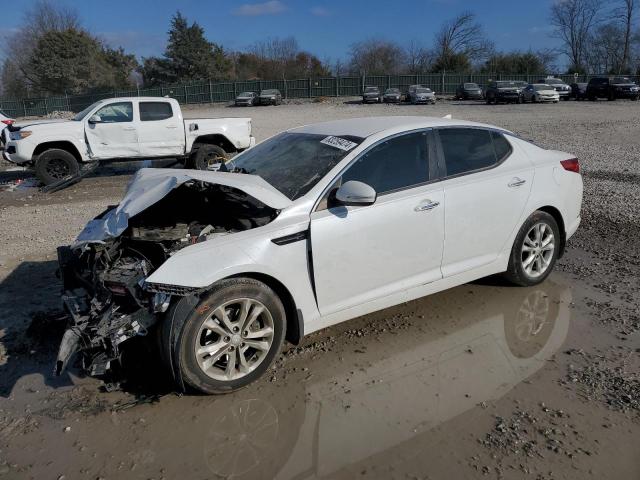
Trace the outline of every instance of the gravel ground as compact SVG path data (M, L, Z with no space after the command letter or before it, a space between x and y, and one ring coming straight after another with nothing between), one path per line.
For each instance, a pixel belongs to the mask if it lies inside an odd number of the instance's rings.
M55 247L70 242L87 220L120 198L135 164L111 169L60 192L46 196L27 184L0 191L0 439L0 478L174 478L178 476L240 478L443 478L640 478L639 437L640 311L640 104L631 101L487 106L481 103L444 101L434 106L359 105L354 100L330 100L324 103L301 102L277 107L238 108L218 106L185 108L185 117L251 116L258 141L293 126L332 119L384 115L445 115L502 126L545 147L571 152L580 159L585 186L582 224L551 279L535 289L514 289L490 282L477 282L333 327L310 336L300 346L283 351L270 375L237 394L214 398L163 396L168 390L143 382L121 392L100 393L100 383L74 375L57 381L49 375L60 331L53 320L58 312ZM544 310L546 321L532 332L533 344L523 341L526 312ZM246 444L235 433L259 424L262 437ZM28 178L28 172L3 172L0 179Z

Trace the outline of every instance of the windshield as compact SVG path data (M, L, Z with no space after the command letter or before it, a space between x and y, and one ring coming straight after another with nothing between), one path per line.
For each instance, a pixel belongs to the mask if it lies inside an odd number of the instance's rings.
M477 89L480 87L475 83L465 83L464 86L464 88L469 89Z
M612 82L612 83L623 84L627 84L634 83L627 77L615 77Z
M417 88L416 91L416 93L428 93L432 91L428 88Z
M385 93L390 94L395 94L400 93L398 88L390 88L388 89L387 89Z
M533 85L534 89L537 91L549 90L553 90L553 88L548 85L544 84L535 84L537 85Z
M273 90L274 89L270 90L266 90L262 91L262 95L275 95L277 94L277 90Z
M253 94L253 92L243 92L238 95L241 97L245 97L252 96Z
M564 85L564 83L562 80L558 79L551 78L547 78L545 81L545 83L552 85Z
M77 115L72 118L72 120L76 121L80 121L84 119L91 110L103 103L103 101L101 100L94 103L77 114Z
M374 93L378 91L378 88L376 87L366 87L365 90L365 92L374 92Z
M517 87L517 86L516 82L512 81L499 81L495 83L498 88L506 88L510 87L513 88Z
M364 139L351 136L336 137L324 135L300 133L291 133L285 132L261 143L239 155L226 164L228 170L243 173L258 175L290 199L294 200L304 195L351 151Z

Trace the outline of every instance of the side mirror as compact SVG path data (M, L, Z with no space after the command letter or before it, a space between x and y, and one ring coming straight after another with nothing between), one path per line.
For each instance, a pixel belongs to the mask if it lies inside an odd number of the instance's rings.
M102 123L101 117L98 115L95 114L91 116L88 121L91 125L92 124Z
M376 191L370 186L362 182L352 180L345 183L336 191L335 198L339 204L347 206L364 206L373 204L376 201L377 195Z

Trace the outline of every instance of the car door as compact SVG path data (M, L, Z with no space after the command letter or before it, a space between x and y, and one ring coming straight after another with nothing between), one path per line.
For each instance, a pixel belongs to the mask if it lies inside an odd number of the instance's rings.
M179 111L175 112L171 102L165 101L148 101L140 100L138 105L139 117L139 137L140 155L147 157L166 157L182 155L185 150L184 124Z
M419 131L389 138L377 144L359 156L336 181L329 191L335 193L339 184L352 180L362 181L375 189L378 194L376 202L370 206L348 207L331 204L332 193L328 193L328 204L319 206L311 216L311 237L313 269L318 304L321 314L325 315L418 285L441 279L440 265L442 256L444 227L444 197L441 185L431 182L435 168L429 168L429 160L435 161L434 143L431 132Z
M85 132L92 158L101 159L138 157L139 153L137 124L134 120L133 101L118 101L103 105L86 120Z
M442 268L443 276L447 277L491 263L502 252L515 229L520 227L519 222L530 193L534 172L533 164L525 154L517 150L502 133L480 128L438 128L439 150L444 178L442 182L445 200L445 241Z

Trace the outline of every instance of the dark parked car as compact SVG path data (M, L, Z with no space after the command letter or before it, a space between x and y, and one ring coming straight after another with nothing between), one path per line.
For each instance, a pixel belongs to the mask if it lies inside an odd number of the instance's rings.
M614 100L620 98L629 98L636 101L640 95L640 87L626 77L612 77L614 78L601 77L591 78L587 86L586 95L589 100L595 100L598 98L606 98L609 100Z
M242 92L236 97L235 102L235 106L253 106L259 103L259 95L255 92Z
M523 103L523 96L522 89L513 81L493 81L489 83L485 92L486 104L496 103Z
M385 92L383 97L383 101L386 103L398 103L402 100L402 95L399 89L397 88L388 88Z
M554 87L559 94L561 100L568 100L570 96L571 92L571 87L562 80L557 78L552 77L548 77L540 80L535 83L543 84L541 83L547 84Z
M483 93L481 87L475 83L470 82L468 83L463 83L458 86L456 90L456 98L465 100L468 99L483 99Z
M570 97L576 100L583 100L587 98L587 93L586 95L587 87L588 83L573 83L570 85L571 89Z
M260 91L259 101L260 105L280 105L282 102L282 96L279 90L275 89L269 89Z
M383 96L380 90L377 86L365 86L362 97L362 103L381 103L383 99Z

